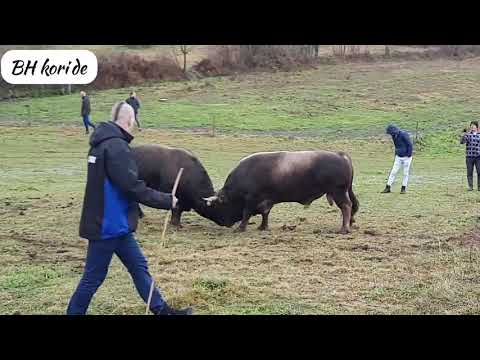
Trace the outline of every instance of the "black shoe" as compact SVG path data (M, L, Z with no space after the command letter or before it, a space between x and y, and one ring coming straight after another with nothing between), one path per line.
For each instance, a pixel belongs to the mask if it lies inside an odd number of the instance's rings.
M391 187L388 185L386 185L385 189L380 193L390 193L391 191Z
M167 304L165 304L165 305L161 311L155 314L156 315L192 315L193 311L193 309L189 307L184 309L176 309L172 308Z
M403 194L406 194L406 187L404 186L401 187L401 192L399 193Z

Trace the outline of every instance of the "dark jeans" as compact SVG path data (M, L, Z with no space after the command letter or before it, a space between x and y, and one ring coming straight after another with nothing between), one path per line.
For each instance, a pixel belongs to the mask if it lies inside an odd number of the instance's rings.
M91 123L89 115L84 115L82 116L84 125L87 133L89 129L89 126L95 129L95 125Z
M138 114L139 113L135 112L135 120L137 124L138 128L141 128L140 123L138 119Z
M476 168L477 176L477 187L478 185L480 190L480 157L466 157L467 175L467 179L469 187L472 188L473 186L473 170L474 166Z
M93 241L89 241L86 262L84 272L79 284L70 301L67 311L67 315L83 315L85 314L93 296L106 277L113 254L116 254L129 272L132 278L136 288L142 299L147 304L152 278L148 270L147 261L133 235L133 233L122 237ZM156 286L153 291L150 309L153 313L157 313L164 308L165 302Z

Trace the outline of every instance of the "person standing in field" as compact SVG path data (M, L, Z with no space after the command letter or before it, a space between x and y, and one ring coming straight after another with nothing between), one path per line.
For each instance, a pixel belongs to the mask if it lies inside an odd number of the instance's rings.
M391 193L391 187L400 168L403 168L403 178L401 190L401 194L405 194L409 178L409 173L412 160L413 148L413 144L408 133L400 129L393 125L389 125L386 129L386 133L392 136L395 147L395 158L392 170L391 171L385 188L382 193Z
M477 187L480 192L480 134L478 131L478 121L472 121L470 124L470 130L469 132L465 129L462 137L461 138L460 144L466 144L466 160L467 174L468 190L473 192L473 168L476 167L477 179Z
M95 125L90 121L90 113L91 111L90 100L85 91L81 91L80 94L82 99L81 108L81 114L86 131L87 136L89 133L89 126L95 129Z
M80 237L88 240L88 247L83 275L69 303L67 311L67 315L84 315L94 295L105 279L113 254L117 256L129 271L138 292L145 303L147 303L151 285L153 280L148 270L148 264L134 236L141 210L138 203L155 208L169 210L176 207L178 199L172 195L159 192L147 187L146 183L138 178L138 169L129 145L133 138L131 134L134 124L134 109L123 101L112 106L112 121L100 123L90 139L90 149L88 155L87 181L79 230ZM157 288L155 288L151 300L150 311L156 315L191 315L192 308L177 310L170 307L165 301Z
M135 119L139 131L141 131L141 127L138 118L138 111L140 107L140 103L134 91L133 90L130 94L130 97L125 101L134 109Z

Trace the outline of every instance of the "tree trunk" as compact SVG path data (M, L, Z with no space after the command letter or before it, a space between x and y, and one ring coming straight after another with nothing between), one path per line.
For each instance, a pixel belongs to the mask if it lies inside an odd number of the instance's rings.
M184 57L183 55L184 59L183 68L184 73L186 73L186 67L187 57L187 53L186 51L183 53Z
M385 56L390 56L390 50L388 45L385 45Z

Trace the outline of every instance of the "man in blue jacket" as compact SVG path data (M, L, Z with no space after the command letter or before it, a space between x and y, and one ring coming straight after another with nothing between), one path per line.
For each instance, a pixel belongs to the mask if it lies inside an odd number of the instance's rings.
M147 187L144 181L139 180L137 166L128 144L133 140L131 133L135 120L133 108L124 102L115 104L112 110L112 121L100 123L90 138L90 149L88 156L87 180L79 231L80 237L88 240L88 248L84 273L77 288L68 305L67 315L85 314L93 296L106 277L113 254L117 255L129 272L137 290L143 300L147 303L152 280L146 260L134 236L141 210L138 203L158 209L170 209L176 207L177 199L171 195L159 192ZM176 310L168 306L156 287L153 292L150 309L156 315L182 315L191 314L191 309Z
M413 144L408 133L400 129L393 125L389 125L386 129L386 133L392 136L395 147L395 157L394 164L389 176L387 184L382 193L391 193L391 187L400 168L403 168L403 178L401 190L401 194L405 194L409 178L409 172L412 160L413 148Z

